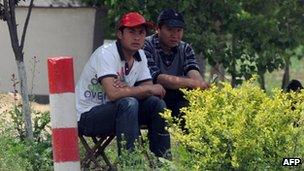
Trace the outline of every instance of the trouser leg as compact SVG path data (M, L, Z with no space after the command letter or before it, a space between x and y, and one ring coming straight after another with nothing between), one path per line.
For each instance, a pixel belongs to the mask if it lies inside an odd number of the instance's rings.
M139 135L138 116L138 100L132 97L125 97L127 98L123 98L116 101L117 112L116 121L116 133L119 150L122 147L126 149L132 150L134 147L134 143L136 139L137 139ZM124 141L127 143L122 143Z
M183 118L184 114L184 113L180 111L181 108L186 107L190 104L189 103L186 99L181 96L179 96L175 98L168 98L164 99L166 103L168 110L169 108L172 112L171 116L177 119L181 119L180 126L180 127L182 130L187 132L187 129L185 127L185 119Z
M107 104L99 105L94 107L89 111L82 114L80 119L78 122L78 126L79 134L87 136L97 136L103 134L107 134L114 131L115 127L115 122L116 114L117 112L115 103L105 103Z
M148 127L148 134L150 150L157 156L160 157L165 157L167 158L172 155L169 153L170 148L170 136L168 132L165 128L166 125L165 120L159 113L164 111L165 106L166 108L165 102L157 97L153 96L150 97L139 101L140 110L139 111L140 124L146 124Z
M79 134L90 136L97 136L103 134L107 134L115 131L117 137L118 147L120 152L121 147L132 150L134 147L134 141L138 138L139 134L138 117L138 103L137 99L131 97L128 97L117 100L116 102L109 102L109 103L93 107L90 111L83 113L79 122L78 123ZM124 146L122 145L122 141L125 141Z

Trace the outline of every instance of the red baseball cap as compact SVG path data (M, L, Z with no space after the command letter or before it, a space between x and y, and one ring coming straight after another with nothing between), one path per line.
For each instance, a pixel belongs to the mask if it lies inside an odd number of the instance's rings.
M154 24L152 22L146 21L144 17L140 14L136 12L131 12L124 14L121 18L118 25L118 28L125 27L135 27L140 25L144 25L150 28L153 28L154 26Z

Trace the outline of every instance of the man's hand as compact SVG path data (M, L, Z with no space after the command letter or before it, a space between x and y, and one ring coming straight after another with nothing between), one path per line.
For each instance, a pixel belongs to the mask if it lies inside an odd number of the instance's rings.
M114 84L112 85L116 88L120 88L129 87L125 82L123 82L119 79L114 79Z
M195 89L197 88L204 89L202 90L210 88L210 85L204 82L196 80L190 79L189 82L189 88Z
M164 88L159 84L153 84L155 85L151 85L150 90L151 94L155 96L157 96L161 98L162 98L164 97L166 92Z

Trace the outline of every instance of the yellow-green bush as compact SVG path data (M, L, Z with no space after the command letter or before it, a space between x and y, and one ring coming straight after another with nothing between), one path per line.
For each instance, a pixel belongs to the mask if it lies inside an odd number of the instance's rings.
M185 169L206 170L277 170L283 169L281 165L283 157L299 157L303 159L304 155L304 92L287 94L279 90L274 90L271 96L267 94L257 86L250 81L237 88L232 88L229 84L223 83L223 87L218 87L214 86L210 89L205 91L198 90L184 91L186 98L190 101L190 106L182 109L185 114L186 124L189 133L183 133L177 124L174 123L169 110L164 113L164 117L168 120L169 126L169 130L177 145L178 153L175 157L176 163ZM292 106L294 106L295 110L291 110Z

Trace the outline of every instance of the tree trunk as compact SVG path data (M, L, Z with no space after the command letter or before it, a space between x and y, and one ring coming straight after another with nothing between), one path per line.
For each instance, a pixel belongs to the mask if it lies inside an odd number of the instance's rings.
M202 53L198 53L200 54L196 55L196 57L198 64L200 68L200 73L203 79L205 80L206 65L206 60L203 55Z
M14 0L10 1L6 0L3 1L4 5L4 13L7 23L9 30L11 41L12 48L14 52L16 63L17 63L18 73L20 84L20 88L22 100L22 111L24 119L25 126L26 136L29 140L33 140L33 134L31 116L30 108L29 103L29 96L27 84L27 80L25 67L24 60L23 50L26 34L27 29L29 22L34 0L31 0L30 3L24 25L21 38L20 43L19 42L15 12L15 6L16 4Z
M213 26L216 31L217 38L219 43L217 45L215 49L214 59L216 64L213 67L212 65L211 72L212 74L209 76L213 77L213 74L215 74L217 75L217 79L216 82L220 81L224 81L226 79L225 76L225 69L223 66L223 65L220 60L221 58L222 53L221 53L224 47L225 37L221 30L222 21L218 20L217 20L213 22Z
M231 85L232 87L236 87L237 83L236 82L236 78L235 74L231 74Z
M26 137L31 140L33 139L33 135L32 124L30 107L29 102L29 98L27 82L27 78L26 74L25 65L23 61L16 61L18 69L18 74L20 82L20 88L22 100L22 108L24 120L25 121Z
M286 88L290 79L290 65L289 61L286 60L286 64L284 68L284 72L282 80L282 84L281 88L284 89Z
M265 75L266 74L262 73L257 74L259 75L259 79L260 87L261 89L266 90L265 83Z
M105 28L104 24L106 23L106 19L107 11L106 7L102 6L100 7L96 7L95 16L94 28L93 43L93 49L91 50L95 51L98 47L102 45L104 41L104 36Z
M235 58L236 54L236 36L234 35L232 35L232 52L233 60L232 58L233 62L232 60L233 69L230 74L231 74L231 85L232 87L236 87L237 84L236 79L236 62Z
M223 66L221 66L223 65L217 62L215 65L210 68L210 73L209 82L213 82L218 83L220 81L224 81L226 79L225 74L225 70ZM212 80L215 78L216 78L216 80Z
M230 72L231 76L231 79L230 84L232 87L236 87L238 84L236 80L236 71L237 73L236 68L236 63L234 58L232 62L232 67L233 69L231 73Z
M224 68L222 63L218 65L218 68L217 72L218 70L219 79L220 81L224 81L226 79L225 74L225 68Z

